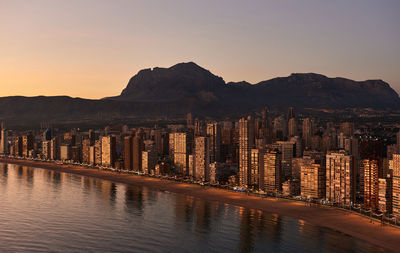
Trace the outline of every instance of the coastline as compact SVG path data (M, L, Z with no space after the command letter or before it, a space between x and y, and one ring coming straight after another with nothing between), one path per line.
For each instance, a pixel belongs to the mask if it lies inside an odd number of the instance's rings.
M358 239L366 241L381 248L395 252L399 250L400 240L400 229L387 225L382 226L380 222L375 221L371 223L369 218L365 217L343 210L335 208L319 206L307 206L303 203L284 199L264 198L226 190L202 186L155 178L124 174L108 171L101 171L73 165L63 165L59 164L15 159L0 158L0 163L5 163L33 167L97 178L124 184L149 187L151 189L161 191L167 191L203 199L209 201L216 201L246 208L255 209L303 220L313 225L332 229L343 233Z

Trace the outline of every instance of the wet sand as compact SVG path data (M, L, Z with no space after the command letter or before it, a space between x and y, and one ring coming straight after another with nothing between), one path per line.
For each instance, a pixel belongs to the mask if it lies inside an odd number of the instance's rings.
M70 165L60 165L52 163L10 159L4 159L0 158L0 162L25 166L41 168L102 179L125 184L149 187L154 190L167 191L175 193L188 195L210 201L216 201L246 208L259 210L299 219L314 225L329 228L368 242L384 249L396 252L400 252L400 229L394 227L389 225L382 225L380 222L374 221L372 223L370 219L344 210L328 207L318 206L307 206L303 203L284 199L264 198L253 196L249 196L245 193L239 193L226 190L189 184L173 181L134 175L121 174L115 172L103 171Z

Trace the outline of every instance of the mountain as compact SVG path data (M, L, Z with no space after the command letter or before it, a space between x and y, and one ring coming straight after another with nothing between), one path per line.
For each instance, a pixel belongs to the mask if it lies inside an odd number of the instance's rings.
M220 77L214 75L210 72L192 62L178 64L169 68L144 69L130 79L127 86L120 95L107 100L146 102L177 101L184 99L191 99L203 105L212 103L221 106L238 106L247 109L269 106L285 107L289 106L327 108L362 108L391 109L400 107L400 100L398 94L385 82L381 80L370 80L359 82L343 78L329 78L323 75L311 73L293 74L287 77L282 77L260 82L256 84L251 84L247 82L233 82L227 83Z
M217 94L222 92L226 87L224 80L220 77L216 76L192 62L187 63L182 63L175 65L168 69L164 68L145 69L138 72L138 74L132 77L128 83L127 87L122 92L120 96L113 98L117 100L132 101L172 101L184 98L198 98L211 101L215 99Z
M287 77L281 77L253 84L244 81L227 83L221 78L192 62L187 63L180 63L169 68L157 68L141 70L129 80L128 84L119 96L95 100L68 97L64 96L52 97L6 97L0 98L0 120L12 121L16 124L35 124L42 121L49 121L66 123L71 122L111 121L116 120L126 121L128 119L166 117L178 117L190 112L205 116L217 116L236 115L258 110L266 106L278 110L285 110L290 106L295 106L297 111L306 108L333 109L358 108L367 108L390 111L400 109L400 100L398 94L385 82L381 80L370 80L359 82L343 78L329 78L323 75L311 73L293 74Z

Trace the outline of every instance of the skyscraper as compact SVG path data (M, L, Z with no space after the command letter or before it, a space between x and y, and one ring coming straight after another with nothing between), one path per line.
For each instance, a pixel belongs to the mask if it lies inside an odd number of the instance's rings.
M143 139L141 135L140 134L136 134L136 135L132 140L132 149L131 147L132 155L132 169L135 171L141 171L142 167L142 152L145 149Z
M59 143L58 138L54 137L56 138L52 138L51 143L50 159L53 160L58 160L60 157L59 147Z
M207 137L197 136L199 137L195 137L195 141L194 166L194 175L197 180L208 181L209 179L210 154L210 144L209 146L210 139L211 138Z
M179 132L181 133L174 133L173 138L174 138L173 142L173 146L174 162L176 170L176 173L183 175L188 175L188 156L190 152L188 133L183 133ZM171 134L170 137L171 139Z
M51 155L51 141L43 141L42 144L42 154L44 159L50 159Z
M34 138L32 134L27 134L22 137L22 153L23 157L29 157L29 150L30 152L33 148L33 146Z
M393 207L393 213L396 217L400 217L400 154L393 154L393 158L391 164L393 171L393 195L392 193L393 199L392 198Z
M0 151L1 154L8 154L8 133L5 127L4 121L2 124L1 130Z
M293 117L289 119L288 124L288 138L293 137L298 135L298 127L296 118L293 118Z
M313 135L313 123L311 119L309 118L305 118L304 120L303 118L302 129L302 137L304 145L304 149L310 149L311 147L311 139Z
M263 161L263 150L259 149L251 149L250 160L250 170L249 185L253 187L255 188L253 189L259 189L260 182L260 171L262 171L262 166L264 166Z
M379 211L383 213L392 213L392 203L393 183L391 172L383 178L379 178L379 186L378 205Z
M100 140L96 140L94 146L94 164L99 165L101 165L102 161L102 141Z
M285 181L291 177L292 173L292 163L293 155L294 143L287 141L278 141L277 144L278 144L278 148L281 153L281 157L282 175L284 181Z
M216 162L220 162L220 154L221 136L221 132L220 125L216 122L212 122L214 123L208 123L207 126L206 131L207 135L209 138L210 158L210 163Z
M264 165L261 170L260 177L260 187L262 191L269 192L280 192L282 189L282 182L283 182L282 178L281 159L281 155L279 151L275 150L265 152L263 160Z
M102 161L102 165L108 167L113 167L116 159L116 140L115 136L105 136L101 138Z
M154 172L154 170L157 163L157 155L153 149L150 150L142 151L142 167L141 171L145 174L155 173Z
M363 170L364 180L364 204L365 208L369 208L373 210L377 210L379 206L378 207L379 187L379 162L376 160L368 159L364 159L361 163L361 170Z
M71 146L68 144L64 145L61 145L60 148L60 158L62 161L66 161L71 160Z
M89 164L90 162L90 149L91 143L90 139L84 139L82 142L82 162L86 164Z
M246 119L243 118L239 120L239 185L246 188L249 183L250 165L250 152L254 145L254 135L252 131L253 124L252 123L252 119L250 116Z
M326 155L326 199L334 203L342 204L347 205L351 204L354 200L354 173L352 165L352 157L342 152L338 153L333 152Z
M22 157L23 155L22 140L22 136L17 136L14 140L14 155L18 157Z
M267 144L271 144L272 140L272 134L269 117L268 116L268 109L266 108L265 107L262 111L262 136L264 139L264 143Z
M304 162L301 166L301 196L307 197L309 198L320 199L325 197L325 169L323 164L313 161L309 164Z
M125 136L124 139L124 169L127 170L132 170L133 168L133 154L132 150L133 144L133 140L132 136Z

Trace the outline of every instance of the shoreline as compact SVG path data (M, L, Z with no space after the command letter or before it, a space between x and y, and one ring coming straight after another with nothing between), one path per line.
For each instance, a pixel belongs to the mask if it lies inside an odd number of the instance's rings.
M72 165L64 165L52 163L4 158L0 158L0 163L5 163L45 169L74 174L106 180L129 185L144 186L157 191L168 191L173 193L182 194L209 201L214 201L247 208L254 209L302 220L316 226L323 227L335 230L361 240L366 241L374 245L394 252L399 250L400 240L400 229L394 227L389 225L383 225L379 222L375 221L371 223L369 218L337 208L318 206L307 206L303 203L290 200L254 196L250 196L244 193L234 192L222 189L213 188L173 181L135 175L122 174L115 172L107 171L103 171Z

